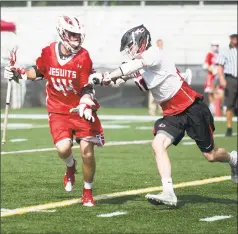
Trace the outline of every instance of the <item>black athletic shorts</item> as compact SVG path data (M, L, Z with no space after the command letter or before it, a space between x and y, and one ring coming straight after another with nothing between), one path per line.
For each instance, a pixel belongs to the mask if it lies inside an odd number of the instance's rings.
M196 99L194 103L190 106L183 112L177 115L173 116L166 116L162 118L157 120L154 125L154 136L158 133L162 133L170 137L174 145L177 145L181 141L184 136L186 131L189 137L193 139L202 152L211 152L214 148L213 132L215 131L214 120L212 115L209 109L205 103L201 99Z
M238 86L237 88L238 82L238 78L234 77L230 75L226 75L227 87L226 85L225 92L225 102L224 104L229 108L235 108L237 107L238 91Z

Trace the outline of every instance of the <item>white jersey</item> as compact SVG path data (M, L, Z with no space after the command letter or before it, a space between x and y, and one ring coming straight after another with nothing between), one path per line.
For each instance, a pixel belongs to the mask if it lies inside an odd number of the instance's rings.
M110 74L111 78L123 76L127 76L133 74L134 81L142 91L150 89L155 101L160 104L163 110L163 116L171 116L176 115L183 112L187 108L195 102L196 98L202 99L202 96L192 89L187 83L181 75L177 70L174 63L169 59L163 51L158 48L154 47L150 47L150 48L138 56L138 57L123 64L117 69Z
M155 101L158 103L161 103L172 98L178 91L181 88L183 81L179 75L177 74L177 70L174 63L169 59L166 55L163 50L153 46L141 54L141 56L143 59L143 63L145 66L139 71L144 79L148 89L150 89Z

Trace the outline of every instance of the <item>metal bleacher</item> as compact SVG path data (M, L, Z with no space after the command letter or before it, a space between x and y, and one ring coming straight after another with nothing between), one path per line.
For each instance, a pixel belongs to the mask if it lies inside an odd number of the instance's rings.
M176 63L181 64L200 64L203 60L211 41L217 41L224 45L228 42L228 33L233 29L237 30L237 11L236 6L199 6L187 7L172 6L122 7L53 7L13 8L7 8L2 10L2 18L14 21L17 25L21 57L23 63L30 63L40 52L40 48L57 38L57 33L55 29L55 23L58 15L65 13L70 14L79 15L85 25L86 37L84 45L90 52L95 64L99 66L107 66L111 67L117 64L121 59L119 51L120 41L122 34L129 28L142 23L151 31L153 42L158 38L164 39L165 48L173 57Z

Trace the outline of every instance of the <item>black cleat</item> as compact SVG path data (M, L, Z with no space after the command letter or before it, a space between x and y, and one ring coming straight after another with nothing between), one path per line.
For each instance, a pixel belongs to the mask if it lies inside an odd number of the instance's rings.
M225 136L227 137L231 137L232 135L232 128L227 128L227 130Z

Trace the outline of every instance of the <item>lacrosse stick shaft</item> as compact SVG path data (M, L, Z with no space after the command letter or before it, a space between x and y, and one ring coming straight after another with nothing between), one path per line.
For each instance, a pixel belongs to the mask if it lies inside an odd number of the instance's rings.
M8 116L10 101L11 98L12 82L10 79L8 82L7 90L6 101L5 112L3 128L2 140L2 144L5 144L6 142L6 134L7 130ZM16 62L16 54L18 47L17 43L15 43L13 47L9 50L10 54L7 59L8 59L7 66L14 66ZM14 34L10 34L13 36L12 40L16 42L17 40L17 38L15 32L12 33ZM1 59L2 61L2 56Z
M8 81L7 93L6 98L5 114L4 119L3 131L2 140L2 144L5 144L6 142L6 133L7 129L8 117L9 108L11 95L12 84L11 81Z

